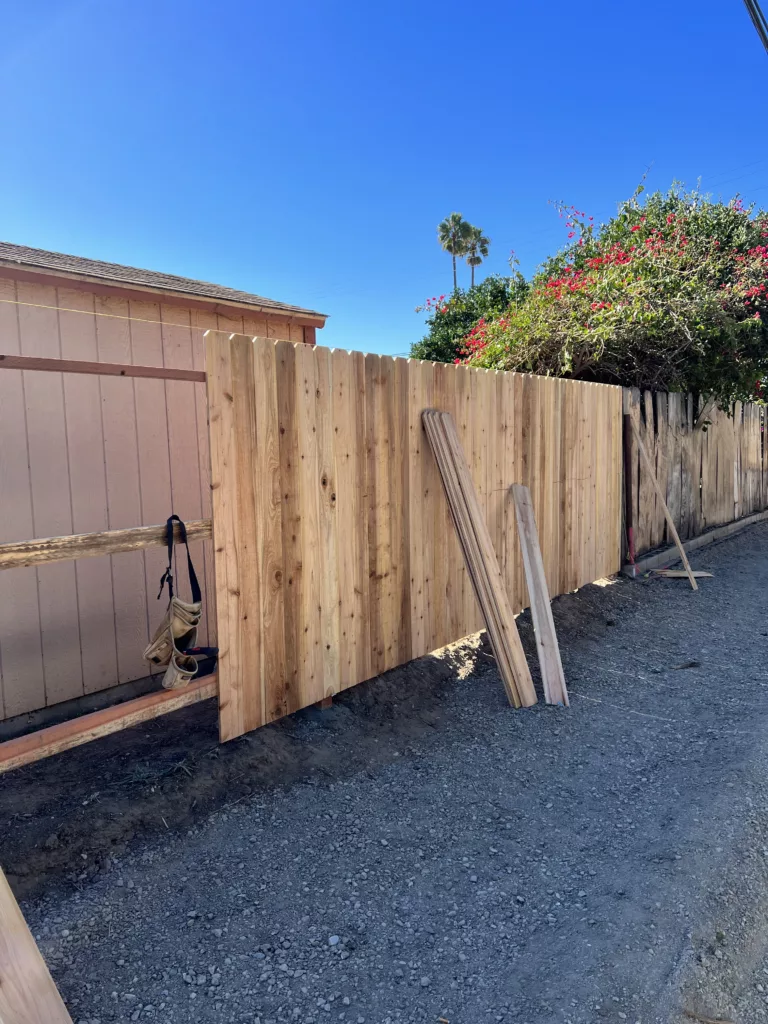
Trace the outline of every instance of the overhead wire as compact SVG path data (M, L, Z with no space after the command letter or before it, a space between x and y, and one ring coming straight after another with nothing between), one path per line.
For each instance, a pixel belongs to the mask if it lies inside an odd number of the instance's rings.
M744 2L754 26L767 52L768 52L768 21L762 11L760 5L759 0L744 0Z

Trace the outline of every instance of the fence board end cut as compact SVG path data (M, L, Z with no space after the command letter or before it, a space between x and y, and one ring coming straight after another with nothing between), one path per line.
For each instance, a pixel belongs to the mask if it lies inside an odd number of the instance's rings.
M0 1021L4 1024L72 1024L71 1019L24 918L2 870L0 870Z

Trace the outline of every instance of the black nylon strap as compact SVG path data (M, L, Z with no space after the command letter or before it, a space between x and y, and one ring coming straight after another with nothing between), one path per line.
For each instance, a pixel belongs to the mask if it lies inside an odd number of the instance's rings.
M189 580L193 603L199 603L201 599L201 591L189 550L186 527L183 521L177 515L173 514L168 518L166 525L166 533L168 553L168 565L161 579L158 599L160 599L166 582L168 583L169 599L174 597L172 565L173 561L174 529L174 522L179 523L181 542L186 548Z

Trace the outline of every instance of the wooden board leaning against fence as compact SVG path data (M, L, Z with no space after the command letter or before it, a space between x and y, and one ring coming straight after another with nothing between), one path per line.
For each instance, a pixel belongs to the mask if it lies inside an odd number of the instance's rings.
M528 604L510 484L523 483L531 490L549 591L553 597L618 570L620 563L621 502L621 390L614 387L295 345L286 342L211 334L206 337L218 628L221 738L227 740L481 629L482 622L421 420L422 410L437 407L453 416L514 611Z

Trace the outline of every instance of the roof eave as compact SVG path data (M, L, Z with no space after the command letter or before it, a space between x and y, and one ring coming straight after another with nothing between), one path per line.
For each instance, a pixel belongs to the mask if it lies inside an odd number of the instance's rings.
M112 278L104 278L79 272L69 271L0 258L0 272L6 270L11 272L11 276L21 280L56 279L85 284L103 294L118 295L128 293L151 294L163 298L172 298L178 303L182 300L190 306L223 312L227 309L238 309L261 314L268 317L273 316L304 326L324 327L328 315L311 310L277 304L264 305L215 296L207 296L180 289L167 289L130 281L121 282Z

